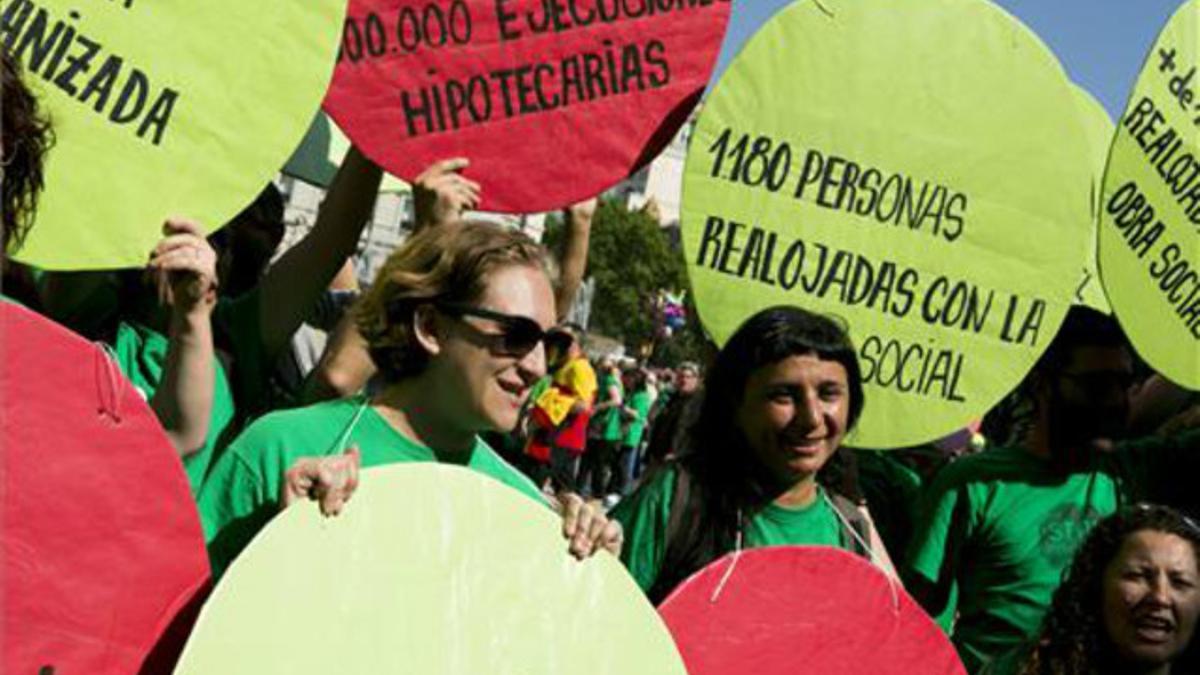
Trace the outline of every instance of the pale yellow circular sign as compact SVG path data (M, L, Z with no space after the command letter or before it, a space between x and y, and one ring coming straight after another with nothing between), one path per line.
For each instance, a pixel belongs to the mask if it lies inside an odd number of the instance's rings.
M162 233L162 222L171 215L192 218L215 230L246 206L271 181L298 144L320 104L332 74L346 0L212 0L204 2L166 2L146 0L4 0L0 38L24 68L25 79L50 114L57 142L48 155L44 190L35 222L18 259L49 269L91 269L142 266Z
M324 519L312 503L297 504L274 519L228 569L205 606L176 670L177 675L304 674L374 675L378 673L560 675L686 674L680 657L664 623L616 558L602 552L581 563L568 555L559 519L552 511L493 479L459 467L423 463L390 465L365 471L358 492L340 517Z
M1178 9L1152 48L1122 118L1118 123L1104 181L1099 243L1101 277L1114 312L1141 357L1158 372L1189 389L1200 389L1200 72L1200 0L1189 0Z
M824 0L794 3L777 14L747 44L710 95L691 141L683 194L683 239L698 308L707 329L722 343L753 312L775 304L791 304L846 318L858 350L866 387L866 408L851 443L869 447L897 447L934 440L977 419L1020 382L1052 339L1076 291L1088 244L1093 170L1070 83L1051 52L1024 26L989 2L977 0Z
M1108 154L1115 131L1114 124L1103 107L1090 93L1077 85L1074 89L1091 156L1093 170L1092 193L1094 198L1092 203L1090 247L1084 266L1083 275L1076 293L1075 302L1105 313L1112 313L1098 273L1098 227L1101 205L1103 181Z

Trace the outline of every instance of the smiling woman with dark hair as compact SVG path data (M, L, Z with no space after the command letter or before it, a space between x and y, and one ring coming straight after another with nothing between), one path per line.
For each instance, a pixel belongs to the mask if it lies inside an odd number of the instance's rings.
M863 511L833 488L828 465L864 408L863 392L857 356L846 332L835 320L795 307L776 307L759 312L744 323L723 348L705 379L703 401L679 459L668 464L612 512L625 528L628 541L623 559L640 586L657 603L684 579L726 553L742 547L781 545L825 545L843 548L883 561L887 558Z
M323 513L338 514L357 484L359 467L410 461L435 461L463 465L541 501L539 490L478 437L482 431L511 431L532 386L546 371L543 341L556 319L550 267L543 248L522 235L484 224L467 223L424 229L393 254L354 310L359 328L385 383L380 392L267 415L238 436L211 471L198 502L216 576L282 506L308 497L319 501ZM559 504L572 554L583 557L602 547L616 553L620 547L620 528L573 494Z
M1192 641L1200 608L1200 528L1175 510L1160 506L1139 505L1109 517L1097 524L1079 550L1054 599L1039 636L1030 644L994 661L984 672L990 675L1164 675L1186 672L1180 662Z

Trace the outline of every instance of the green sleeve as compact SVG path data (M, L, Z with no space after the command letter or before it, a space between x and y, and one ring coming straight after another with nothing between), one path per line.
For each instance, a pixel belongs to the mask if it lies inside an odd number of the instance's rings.
M907 583L924 608L947 634L951 632L957 607L958 586L957 579L961 563L959 557L965 543L971 535L972 522L969 496L965 483L958 478L957 466L951 465L943 470L925 495L917 511L917 519L906 556L905 575Z
M1169 437L1150 437L1120 444L1115 454L1120 473L1127 484L1123 497L1132 502L1145 501L1167 505L1191 513L1200 512L1200 493L1194 490L1189 481L1180 478L1200 475L1200 429L1191 429Z
M240 446L245 435L234 442L215 464L198 498L198 506L214 579L219 579L233 559L242 551L278 510L278 481L267 480L260 467L254 466L244 458Z
M150 405L161 383L170 345L169 337L143 326L122 322L118 327L113 346L113 354L123 373L145 398ZM183 464L193 496L198 494L208 473L213 458L236 431L234 403L224 367L219 360L214 360L214 383L208 432L204 446L197 451L183 458Z
M648 592L657 580L665 555L670 506L674 492L675 469L671 467L663 470L645 482L629 497L621 501L609 515L621 523L624 533L624 544L621 555L622 561L643 592Z
M529 497L540 504L549 507L546 497L534 482L528 477L510 464L483 440L479 439L469 467L476 472L486 475L511 488Z

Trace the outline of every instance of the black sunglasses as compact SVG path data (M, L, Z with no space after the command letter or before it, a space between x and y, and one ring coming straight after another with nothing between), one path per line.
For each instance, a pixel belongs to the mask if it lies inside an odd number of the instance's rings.
M493 350L506 355L519 357L527 354L550 336L551 331L544 331L536 321L527 317L511 315L464 304L439 302L433 305L440 311L452 317L460 319L467 316L480 318L495 322L501 327L501 333L492 333L476 330L494 339L496 343L492 346Z

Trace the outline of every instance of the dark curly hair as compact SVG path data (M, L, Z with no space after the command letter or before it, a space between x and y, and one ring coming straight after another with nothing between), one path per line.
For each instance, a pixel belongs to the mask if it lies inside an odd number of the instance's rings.
M1020 675L1097 675L1102 672L1101 664L1112 661L1112 654L1103 620L1102 602L1104 570L1116 557L1121 547L1128 537L1139 531L1153 531L1175 535L1191 543L1196 557L1200 561L1200 528L1174 509L1163 506L1140 504L1119 512L1103 520L1096 525L1078 551L1062 583L1055 593L1050 610L1044 619L1038 639L1020 661L1016 672ZM1184 660L1194 661L1193 654L1184 654Z
M0 216L2 224L0 231L0 249L5 253L18 251L34 219L38 197L44 185L44 158L54 139L49 120L39 108L37 100L22 81L20 65L5 49L0 49L0 138L3 200L0 204Z

